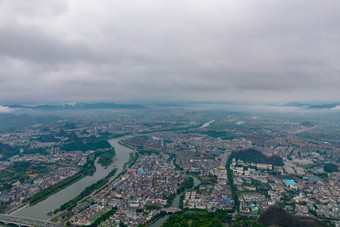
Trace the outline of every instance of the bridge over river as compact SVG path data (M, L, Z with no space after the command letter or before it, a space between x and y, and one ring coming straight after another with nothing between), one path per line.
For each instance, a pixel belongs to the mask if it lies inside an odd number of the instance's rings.
M63 223L53 223L40 220L33 219L31 218L19 217L10 215L6 215L0 214L0 222L7 224L14 224L21 227L22 226L26 226L31 227L35 226L44 227L62 227L63 225Z
M182 210L178 208L164 208L160 210L163 211L164 211L168 214L173 214Z

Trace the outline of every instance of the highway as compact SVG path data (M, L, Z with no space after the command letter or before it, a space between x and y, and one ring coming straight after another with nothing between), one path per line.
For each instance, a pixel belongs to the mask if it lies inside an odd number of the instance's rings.
M2 222L6 224L14 224L20 226L28 226L55 227L62 227L63 225L63 223L52 223L40 220L32 219L30 218L20 217L9 215L0 214L0 222Z

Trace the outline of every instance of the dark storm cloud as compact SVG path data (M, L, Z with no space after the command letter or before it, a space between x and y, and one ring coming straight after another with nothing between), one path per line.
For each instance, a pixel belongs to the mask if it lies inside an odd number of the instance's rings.
M2 101L83 101L102 100L129 101L150 100L234 100L255 101L336 100L340 95L339 61L340 57L340 2L335 0L327 1L306 0L296 1L251 0L230 1L214 0L209 2L193 0L171 1L159 0L139 1L135 0L121 1L109 0L94 2L86 2L78 0L54 1L37 0L26 2L14 1L0 1L0 97Z

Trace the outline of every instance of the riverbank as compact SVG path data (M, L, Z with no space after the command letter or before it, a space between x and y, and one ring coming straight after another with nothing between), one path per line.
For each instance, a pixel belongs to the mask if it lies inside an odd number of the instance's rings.
M23 209L24 209L30 205L24 204L23 205L15 209L8 213L11 214L17 212Z
M113 177L115 178L113 180L118 178L120 176L126 172L126 166L131 164L136 160L137 156L138 155L132 155L135 154L131 152L130 154L129 152L129 160L125 163L124 164L120 171L121 171L117 176L116 173L118 169L118 168L113 169L107 176L86 188L78 196L71 200L65 203L58 208L52 213L57 213L61 211L67 210L71 210L75 207L77 203L87 197L95 191L97 190L98 191L102 188L106 186L113 179L109 179ZM121 142L116 139L118 144L132 150L131 148L127 146L122 144ZM98 162L99 164L100 159L100 155ZM104 152L102 155L107 153ZM116 159L117 161L117 157L115 157ZM105 159L107 159L106 156Z
M61 205L60 208L56 209L53 213L55 214L61 211L63 211L67 209L70 210L76 206L79 201L80 201L89 195L96 190L100 188L108 183L110 178L116 174L117 168L116 168L112 170L107 176L93 184L85 188L78 196L71 200Z
M115 150L116 156L116 161L108 167L103 167L95 161L95 165L96 169L92 176L87 176L77 181L61 190L50 196L44 200L36 204L11 213L16 216L25 217L42 220L49 220L57 215L48 216L47 213L54 210L59 208L63 204L73 199L77 196L87 187L91 185L100 180L106 176L115 168L117 168L117 172L115 174L112 178L120 174L123 169L123 165L129 160L129 153L135 153L135 151L118 144L118 140L125 139L124 138L115 138L108 141Z
M41 191L35 195L28 199L29 206L32 206L46 199L52 195L71 185L87 176L91 175L95 172L95 168L94 161L90 161L85 164L81 171L76 174L49 187Z
M87 161L83 166L79 172L74 175L55 184L39 192L26 200L29 204L27 205L32 206L46 199L52 195L84 178L84 177L93 175L96 170L95 163L94 159L95 161L99 156L98 163L102 165L100 166L106 167L112 164L114 156L115 156L115 152L113 147L110 148L112 149L105 151L97 151L93 154L92 154L87 157Z

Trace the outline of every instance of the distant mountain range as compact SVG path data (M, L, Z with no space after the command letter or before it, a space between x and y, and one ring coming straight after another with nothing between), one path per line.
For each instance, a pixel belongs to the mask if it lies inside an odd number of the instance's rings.
M11 111L5 113L0 113L0 130L7 129L13 129L34 124L43 123L55 122L62 119L60 117L48 115L44 116L38 115L34 115L34 111L45 111L50 114L57 114L53 111L61 111L65 110L76 111L86 110L111 109L140 109L147 108L143 105L131 104L102 103L101 103L77 103L73 104L54 104L32 105L0 105L0 107L6 108ZM73 125L65 125L69 127ZM30 111L33 110L33 112Z
M138 104L126 104L108 103L100 102L98 103L83 103L61 104L51 104L29 105L14 105L16 104L8 105L0 105L6 107L13 109L21 109L44 110L77 110L75 109L83 110L106 109L141 109L148 108L144 105ZM189 106L210 105L222 105L245 106L253 105L249 103L218 102L155 102L146 104L147 106L164 107L185 107ZM295 107L307 109L340 109L340 102L328 103L314 103L292 102L281 104L274 103L268 105L271 106L288 107Z
M37 105L2 105L4 106L17 109L19 108L24 109L47 110L55 110L76 109L138 109L145 108L145 106L136 104L126 104L106 103L76 103L74 104L59 104L53 105L49 104Z
M325 104L326 103L320 104L312 104L308 103L294 102L289 102L291 103L282 104L278 106L295 107L297 107L309 109L333 109L340 108L340 102L331 103Z

